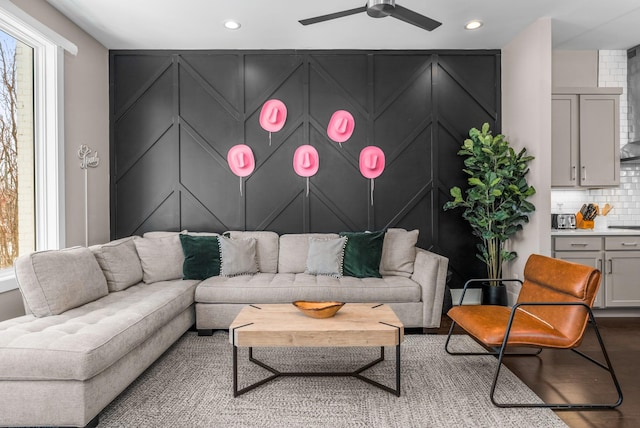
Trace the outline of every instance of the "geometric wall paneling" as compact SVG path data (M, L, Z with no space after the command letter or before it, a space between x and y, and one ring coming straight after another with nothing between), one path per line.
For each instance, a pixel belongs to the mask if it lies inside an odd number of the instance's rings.
M271 230L280 233L380 230L391 226L420 230L418 245L449 257L455 288L470 277L484 276L484 266L475 259L475 239L458 211L442 211L452 186L466 184L458 151L470 127L489 122L495 133L500 129L500 51L110 51L111 231L113 239L154 229L207 231L242 230ZM385 154L386 168L375 180L374 205L370 199L371 181L361 175L359 168L359 152L368 145L379 146ZM242 179L243 191L227 163L227 151L236 144L248 144L256 159L253 173ZM309 178L309 196L306 192L306 178L297 175L292 167L295 149L306 144L313 146L319 154L319 171ZM264 103L271 99L283 100L288 112L283 128L271 135L260 126L259 117ZM336 110L347 110L356 122L352 136L340 145L327 137L327 124Z
M233 106L241 106L241 85L238 84L238 77L241 70L241 56L234 54L227 54L219 53L214 56L212 54L195 52L193 53L184 53L180 55L180 59L181 69L185 68L189 70L190 74L206 82L209 87L228 105Z
M303 132L300 126L284 145L269 147L266 141L251 145L255 148L257 167L253 174L246 179L246 190L247 194L246 203L247 212L246 217L248 229L256 229L270 219L280 214L290 204L291 200L303 190L305 185L303 179L295 174L293 167L293 156L296 149L301 144ZM273 152L267 157L259 153L269 149Z
M115 227L119 236L125 236L130 235L136 230L165 202L167 198L175 192L179 168L177 147L174 142L175 138L171 132L167 132L146 151L132 162L122 162L132 165L118 176L115 183L116 199L116 206L126 206L135 200L136 210L123 210L116 217L117 221ZM179 227L179 222L171 225L171 227Z
M486 277L486 265L476 257L477 250L476 246L477 242L475 239L470 239L472 231L468 223L461 217L460 212L448 212L440 216L438 223L438 231L439 235L438 246L441 250L440 253L447 254L450 260L449 267L452 273L451 282L451 288L461 288L468 279L473 278L482 278ZM438 200L437 204L441 206L451 198L448 192L438 192Z
M259 227L253 228L247 227L247 230L270 230L275 231L280 234L289 233L295 233L304 230L309 230L307 222L307 217L305 214L308 210L308 201L305 195L305 190L300 189L299 193L295 195L272 216L267 217L264 223L259 224Z
M215 151L207 143L193 135L182 125L180 139L180 184L184 188L183 193L189 193L192 199L199 202L204 208L216 206L216 210L210 210L213 216L223 225L237 224L241 211L239 202L239 178L229 172L226 160L226 153L220 154ZM216 191L212 191L212 183L216 183Z
M368 103L367 73L369 60L368 56L364 55L324 54L312 54L310 57L310 66L316 73L331 81L334 86L339 89L339 93L343 94L357 110L363 111L367 109ZM335 110L341 109L339 106L335 106Z
M313 198L310 198L309 204L310 212L310 230L317 232L326 233L338 231L353 230L365 230L351 222L346 216L340 217L341 212L340 207L333 203L323 193L315 194Z
M134 56L126 55L119 55L121 56L111 57L111 63L110 67L112 79L119 82L118 87L111 87L111 108L115 116L119 117L122 113L131 103L136 101L158 78L162 74L171 66L172 60L170 56L164 55L138 55Z
M290 53L272 53L268 54L260 53L247 53L243 55L244 73L244 80L243 84L246 101L245 102L248 111L258 109L263 104L257 105L253 104L258 100L265 100L273 97L271 96L288 78L295 71L303 64L301 55ZM289 99L286 103L289 111Z
M247 136L250 137L249 130L255 130L259 141L268 142L268 133L259 126L259 116L264 103L270 99L277 99L283 101L287 110L286 120L284 126L280 131L272 133L272 142L278 142L285 138L287 133L292 131L302 124L305 108L305 104L303 96L304 80L305 79L303 66L291 70L291 73L286 75L286 80L281 82L275 87L273 91L266 92L259 98L254 99L246 97L247 119L245 126L247 130Z
M426 198L430 200L429 196L433 190L433 170L430 133L428 129L409 145L405 145L404 150L388 161L385 171L375 183L376 226L384 227L398 222L419 200Z
M457 154L471 127L479 127L485 122L489 123L494 133L500 132L500 56L498 52L494 57L472 53L464 57L443 53L438 55L436 74L438 83L436 87L437 111L438 165L447 165L449 172L438 174L439 179L437 195L437 205L441 207L446 201L450 200L449 189L453 186L467 187L467 176L463 171L463 159ZM475 255L477 251L475 239L471 238L471 228L461 216L461 209L451 211L439 211L437 220L439 237L438 242L443 254L449 254L452 277L452 287L461 287L468 278L486 276L486 267ZM464 108L464 114L459 110Z
M361 56L354 58L349 58L341 64L339 60L341 56L331 56L311 55L310 60L310 86L318 89L310 91L311 98L310 104L312 112L319 112L325 109L331 111L328 117L322 122L327 123L334 110L348 109L352 114L356 111L366 115L368 105L367 92L367 82L368 62L366 56ZM330 106L324 103L337 98L336 104Z
M352 141L348 141L341 147L335 142L325 142L317 146L320 162L319 172L311 178L312 186L309 198L314 207L322 206L323 216L319 215L312 210L311 223L312 229L322 227L323 218L328 219L332 217L338 218L342 223L343 230L364 230L368 228L367 218L368 202L368 181L360 174L357 164L347 155L346 150ZM332 224L337 223L333 219Z
M374 56L374 70L373 83L375 92L374 107L376 112L385 109L384 105L393 101L393 99L403 92L405 88L423 75L430 76L428 69L431 67L432 55L428 55L418 53L414 54L393 54L395 55L382 54Z
M457 119L459 108L463 107L467 114L467 118L465 122L476 124L475 127L480 127L484 118L490 117L489 123L495 121L495 117L491 117L495 112L487 111L481 103L468 92L464 86L459 81L455 80L451 74L447 73L440 69L439 72L438 86L439 93L443 95L438 100L439 113L443 120L456 126L457 131L461 131L467 134L469 128L467 127Z
M437 223L440 236L438 243L442 254L449 254L450 260L451 279L452 287L462 287L465 281L472 277L486 277L486 267L475 255L477 251L476 246L477 241L468 238L471 234L471 229L467 221L462 218L461 209L449 211L440 211ZM463 158L457 155L470 127L479 125L467 123L457 127L441 119L437 131L437 136L439 143L438 158L437 165L447 165L449 172L441 174L435 196L436 200L436 205L442 207L446 201L452 200L448 189L454 186L466 186L467 175L461 171L464 167Z
M185 122L222 155L226 158L227 151L233 146L242 140L241 128L238 126L240 117L237 105L232 105L207 82L199 77L194 70L181 63L179 79L180 84L179 89L180 96L179 101L181 122Z
M139 227L130 233L129 235L142 235L144 232L154 230L166 230L175 231L179 230L180 218L180 196L179 192L175 191L169 194L165 199L161 201L150 215L146 217Z
M456 56L439 55L438 70L438 75L439 90L444 96L439 100L442 113L454 112L458 106L468 104L466 108L470 110L468 120L480 120L488 115L491 119L485 121L494 122L499 120L500 99L497 93L500 80L496 81L495 76L500 74L499 56L492 58L487 58L483 56L473 55L466 57L464 63ZM466 136L468 128L464 130Z
M479 104L485 106L488 113L496 113L491 111L491 107L497 105L500 101L497 97L495 85L500 83L495 81L495 74L500 65L495 56L479 55L472 54L465 56L440 54L438 57L438 64L440 68L455 78L473 97Z
M168 132L173 125L173 114L172 103L173 93L171 69L167 69L156 78L134 102L130 103L127 109L121 112L121 115L115 118L115 129L114 127L116 149L120 155L113 171L118 178L131 168L134 162L147 151L161 138Z
M195 231L218 231L231 229L215 215L224 216L218 209L215 214L199 201L197 200L188 192L181 192L180 209L180 216L184 224L189 224L191 229Z
M376 111L375 128L375 144L381 147L392 158L408 144L414 140L418 133L422 133L432 122L432 103L425 100L432 101L430 69L423 76L402 89L398 96L394 97L392 102L385 105L383 110Z

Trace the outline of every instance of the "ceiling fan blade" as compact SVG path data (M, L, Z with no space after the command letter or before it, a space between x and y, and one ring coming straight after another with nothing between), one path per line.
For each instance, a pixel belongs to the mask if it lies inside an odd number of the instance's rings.
M326 21L351 15L363 12L366 12L367 8L365 4L365 6L348 10L343 11L325 15L319 16L312 18L300 20L298 21L303 25L308 25Z
M396 4L394 10L390 14L390 16L429 31L433 30L441 25L441 23L432 19L410 10Z

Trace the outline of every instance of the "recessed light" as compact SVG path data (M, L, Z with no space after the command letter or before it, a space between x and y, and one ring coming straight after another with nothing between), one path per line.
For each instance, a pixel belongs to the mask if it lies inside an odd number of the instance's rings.
M465 24L465 29L470 30L474 30L479 28L483 26L483 22L479 20L472 20Z
M240 28L241 26L239 22L232 20L225 20L224 23L225 28L232 30L235 30Z

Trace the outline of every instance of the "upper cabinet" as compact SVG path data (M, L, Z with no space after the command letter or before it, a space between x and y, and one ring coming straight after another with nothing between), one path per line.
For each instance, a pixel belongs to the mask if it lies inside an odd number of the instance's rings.
M591 88L568 87L564 88L555 88L552 100L552 187L603 187L619 185L620 168L619 161L620 120L619 105L619 97L622 92L622 88Z

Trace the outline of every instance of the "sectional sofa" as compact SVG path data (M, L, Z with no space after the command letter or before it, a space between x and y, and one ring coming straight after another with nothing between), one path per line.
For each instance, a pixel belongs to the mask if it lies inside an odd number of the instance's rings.
M28 315L0 322L0 426L96 426L100 412L186 331L195 325L200 334L207 335L215 329L226 329L242 306L252 303L280 303L303 299L388 303L407 327L434 328L439 326L447 271L447 258L415 247L418 231L391 229L378 233L312 234L277 235L273 232L228 232L223 235L182 232L150 232L141 237L128 237L90 248L79 247L34 253L20 257L14 265Z

